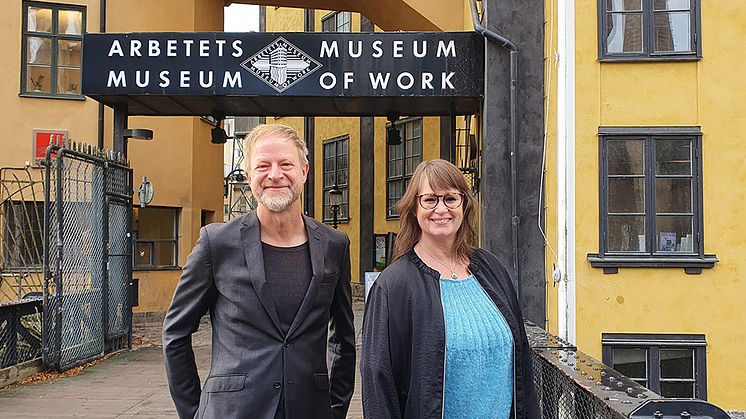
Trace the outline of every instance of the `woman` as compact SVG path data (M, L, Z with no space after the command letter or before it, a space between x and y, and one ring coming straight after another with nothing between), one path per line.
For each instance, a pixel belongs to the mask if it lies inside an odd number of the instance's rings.
M516 295L507 272L493 254L473 247L475 232L473 227L476 203L460 171L444 159L421 162L416 169L405 193L398 205L401 227L396 240L392 264L382 272L371 288L364 318L361 367L364 416L368 419L416 418L523 419L539 417L532 376L531 356Z

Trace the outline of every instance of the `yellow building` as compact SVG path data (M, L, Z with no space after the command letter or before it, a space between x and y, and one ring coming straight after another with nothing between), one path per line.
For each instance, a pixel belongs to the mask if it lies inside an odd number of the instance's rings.
M739 156L745 147L737 139L745 120L739 115L746 106L746 85L738 69L746 67L744 55L731 52L745 35L746 5L740 2L654 1L547 0L545 84L548 98L547 212L548 248L546 254L549 289L547 309L550 330L577 343L579 347L664 395L705 398L726 409L746 409L746 365L740 343L746 341L740 300L746 292L744 252L746 243L738 222L743 210L746 169ZM559 280L556 285L549 276L555 266Z

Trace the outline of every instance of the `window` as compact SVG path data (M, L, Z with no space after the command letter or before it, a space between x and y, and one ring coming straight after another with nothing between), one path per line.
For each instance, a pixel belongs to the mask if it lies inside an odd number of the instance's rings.
M31 269L38 269L42 268L43 246L43 232L44 202L34 201L9 201L5 202L3 210L2 265L2 270Z
M605 364L664 397L679 398L696 398L707 400L706 384L706 343L704 335L665 335L643 334L611 334L603 333L602 338L602 357Z
M178 210L174 208L152 207L134 207L133 212L133 236L134 255L133 262L135 268L146 269L177 268L178 234Z
M85 31L85 7L31 2L24 2L22 60L21 94L26 95L51 97L81 97L81 66L82 38Z
M349 221L348 172L348 151L349 135L339 137L327 140L323 144L323 220L330 223L333 219L333 214L331 210L329 191L334 187L342 191L342 201L337 218L338 221Z
M341 11L339 12L333 12L328 14L322 18L322 32L352 32L351 19L351 12Z
M599 0L598 6L599 22L599 60L673 60L680 59L688 60L701 58L701 47L698 36L700 19L699 14L699 0Z
M387 146L387 165L386 169L387 189L387 218L398 218L399 215L396 209L396 205L404 193L415 168L422 160L422 118L410 118L396 123L399 125L400 135L402 142L400 145L391 145Z
M702 207L701 156L701 134L696 127L688 128L664 127L660 128L611 127L600 129L600 160L601 164L600 195L600 253L587 255L595 267L628 266L682 266L690 273L699 273L703 267L712 267L717 260L711 255L704 255Z

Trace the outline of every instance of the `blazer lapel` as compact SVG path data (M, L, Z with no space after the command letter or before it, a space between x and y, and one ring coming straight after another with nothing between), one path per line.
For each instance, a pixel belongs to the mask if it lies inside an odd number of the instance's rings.
M320 284L323 278L323 272L325 256L327 245L326 237L318 228L317 222L310 217L304 216L305 225L307 230L309 249L311 260L313 275L307 291L299 309L288 331L289 337L300 325L312 308L316 298Z
M259 223L255 212L251 212L245 216L241 230L241 236L242 246L249 274L249 280L253 287L261 303L268 314L277 330L282 334L276 308L274 304L273 299L268 288L265 273L261 240Z

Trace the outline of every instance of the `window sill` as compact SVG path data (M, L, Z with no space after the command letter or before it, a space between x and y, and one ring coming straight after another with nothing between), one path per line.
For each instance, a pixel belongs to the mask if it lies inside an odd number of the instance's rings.
M18 97L31 98L54 99L70 100L81 101L85 101L86 97L83 95L68 95L58 94L42 93L26 92L22 92L24 93L19 93Z
M133 267L132 270L135 271L171 271L182 270L182 267L178 266L165 266L161 267L155 266L142 266L140 267Z
M608 62L690 62L702 60L702 56L694 54L673 54L669 55L664 54L660 55L641 55L625 56L621 55L617 56L609 56L599 57L598 61L603 63Z
M691 256L652 257L634 256L610 256L600 257L598 254L588 253L587 258L593 268L602 268L605 274L614 274L618 273L618 268L684 268L685 273L690 274L700 274L702 269L706 269L713 268L715 263L720 262L715 255L706 255L702 258Z

